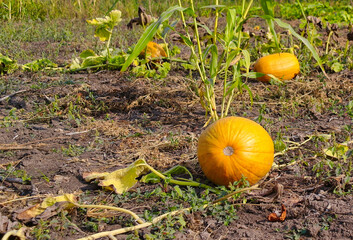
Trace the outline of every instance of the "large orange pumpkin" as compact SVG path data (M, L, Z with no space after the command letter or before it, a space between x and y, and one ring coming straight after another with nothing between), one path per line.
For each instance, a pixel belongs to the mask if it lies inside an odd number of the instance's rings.
M235 181L239 180L244 176L251 185L256 183L268 173L272 165L274 157L274 147L273 142L270 136L262 126L255 122L245 118L232 116L220 119L209 126L203 131L199 139L198 146L198 160L203 171L207 178L215 184L227 186Z
M271 74L273 75L281 80L289 80L293 78L300 73L300 68L298 60L294 54L288 53L277 53L275 54L267 55L257 60L254 65L254 71L259 72L265 74ZM265 75L256 79L264 82L268 82L272 77Z

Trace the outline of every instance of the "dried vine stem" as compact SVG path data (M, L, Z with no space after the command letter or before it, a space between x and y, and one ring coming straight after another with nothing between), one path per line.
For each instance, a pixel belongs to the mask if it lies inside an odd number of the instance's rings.
M70 203L71 203L78 207L83 208L94 208L105 209L117 211L125 213L131 215L137 222L141 224L145 223L138 215L131 211L123 208L113 207L114 206L100 205L90 205L80 204L70 201Z
M155 218L150 222L147 222L136 225L137 226L123 228L110 231L103 232L91 235L83 238L77 239L75 240L93 240L104 237L117 235L120 234L128 232L133 231L147 227L157 223L165 218L170 217L168 216L173 216L184 213L184 212L192 210L192 207L187 207L189 208L185 208L166 213ZM236 194L241 193L247 191L258 189L258 185L254 185L254 186L237 190L212 202L208 204L203 205L204 209L212 205L214 205L218 204L222 201L226 200L232 196ZM87 205L80 205L83 206L89 206ZM88 205L91 206L95 206L93 205Z

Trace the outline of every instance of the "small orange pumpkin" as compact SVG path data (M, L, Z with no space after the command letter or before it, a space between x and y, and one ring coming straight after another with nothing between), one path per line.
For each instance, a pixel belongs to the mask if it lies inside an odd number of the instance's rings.
M255 122L245 118L232 116L220 119L209 126L204 130L200 136L198 143L198 160L203 171L207 178L215 184L227 186L235 181L239 181L244 176L251 185L256 183L268 173L272 165L274 157L274 145L270 136L262 126Z
M165 51L162 46L161 46L157 43L151 41L149 42L148 43L146 49L147 55L153 57L151 58L163 57L167 57L167 55ZM145 51L143 51L142 53L144 56L145 52Z
M274 54L268 55L257 60L254 65L254 71L259 72L265 74L271 74L281 80L289 80L293 78L300 73L300 68L298 60L294 54L288 53L278 53ZM264 82L268 82L272 77L265 75L256 79Z

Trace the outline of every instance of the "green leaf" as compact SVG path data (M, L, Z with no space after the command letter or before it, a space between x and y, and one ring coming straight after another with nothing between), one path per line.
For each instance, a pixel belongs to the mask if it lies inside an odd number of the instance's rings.
M109 13L110 17L112 20L114 24L115 25L120 22L121 22L122 18L121 20L121 11L117 10L114 10Z
M112 33L112 29L122 20L121 17L121 12L118 10L114 10L109 13L109 16L105 16L104 18L98 18L90 20L87 20L88 23L92 25L96 26L95 35L93 36L98 37L99 37L100 41L107 41Z
M82 51L80 55L79 54L80 58L84 59L88 57L97 56L95 52L93 50L89 49Z
M244 57L245 63L245 67L247 71L248 74L250 67L251 63L250 56L249 52L245 49L241 51L243 52L242 53Z
M270 15L268 16L274 17L274 8L275 4L273 0L261 0L260 3L263 10L265 14L266 15Z
M226 19L227 21L225 29L224 40L226 42L226 46L227 45L233 40L235 32L236 22L236 9L228 9Z
M75 70L81 68L80 60L77 58L73 58L75 59L72 59L70 66L69 65L70 70Z
M337 73L337 72L341 72L344 68L344 65L338 62L336 62L332 64L331 67L332 70Z
M257 72L249 72L245 74L242 74L243 77L251 78L255 79L263 76L267 74L265 74Z
M168 9L164 12L163 12L157 21L148 26L144 32L135 46L134 50L133 51L129 56L127 60L123 66L121 70L122 72L127 70L127 69L134 60L142 51L147 45L149 41L151 41L154 36L158 30L160 25L165 21L170 18L175 11L182 11L186 8L184 8L177 6L173 6Z
M179 34L182 39L187 46L192 46L193 44L191 40L187 37L181 34Z
M183 195L183 193L181 189L177 184L175 187L174 185L174 189L177 193L179 197L182 197Z
M53 68L57 67L57 64L54 63L48 59L44 58L43 58L41 59L40 59L30 62L26 64L22 65L22 69L27 71L31 71L36 72L42 70L46 68Z
M16 61L11 59L8 57L1 54L0 55L0 74L7 73L11 73L17 69L18 69L18 66Z
M178 165L162 173L166 176L179 175L186 174L190 176L190 180L194 179L193 178L192 174L190 173L188 169L182 166ZM142 177L140 181L142 182L149 183L156 183L160 182L160 178L154 173L152 172Z
M83 67L90 67L100 65L105 63L106 61L106 57L100 56L90 56L92 57L88 57L84 59L81 65Z
M210 69L210 76L211 78L215 78L217 74L218 70L218 53L217 46L215 44L211 44L213 45L210 45L211 56Z
M111 34L111 32L104 26L100 26L96 28L94 36L99 38L100 40L100 41L104 42L108 40Z

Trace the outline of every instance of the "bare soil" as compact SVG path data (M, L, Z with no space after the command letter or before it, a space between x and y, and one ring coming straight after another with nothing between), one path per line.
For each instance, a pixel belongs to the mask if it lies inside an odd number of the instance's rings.
M143 158L152 166L161 171L180 165L187 167L197 180L211 185L204 176L197 162L197 141L206 119L197 97L191 90L188 74L176 66L165 80L137 78L132 75L115 71L83 72L76 74L18 72L0 77L7 89L0 98L20 90L25 90L0 101L0 120L2 124L0 131L0 171L10 164L30 176L30 181L21 184L3 180L0 185L0 203L11 200L15 200L0 206L0 234L9 230L8 224L17 222L16 211L27 207L49 194L74 193L87 203L104 203L130 209L142 216L146 209L165 212L169 203L163 203L160 197L143 198L141 202L137 196L117 203L115 194L100 189L96 184L84 182L81 175L85 172L104 172L126 167L136 159ZM291 165L272 170L260 185L261 190L244 193L239 200L234 200L237 218L225 226L223 219L200 210L185 214L186 227L174 234L176 239L353 239L353 199L351 194L337 194L338 189L347 192L352 191L352 180L342 188L345 175L335 174L336 167L330 168L325 162L329 159L322 151L332 144L332 139L327 142L319 141L309 141L301 147L277 156L274 161L280 166L296 161ZM307 77L299 76L283 85L271 85L252 80L247 83L254 96L253 106L247 93L238 96L232 104L231 114L255 120L262 116L261 124L266 128L274 140L281 138L300 144L312 135L331 134L336 142L343 142L352 137L352 118L346 109L347 103L353 99L353 72L346 70L339 73L329 73L329 79L323 78L319 69L314 69ZM85 211L75 210L64 215L60 214L46 219L47 225L40 221L24 223L31 231L27 232L28 239L39 239L33 229L39 226L47 230L52 239L74 239L93 234L94 230L84 223L95 220L98 224L98 231L105 231L132 225L128 216L116 217L109 221L87 216ZM139 183L130 192L142 194L161 186L170 193L172 186ZM280 209L282 204L287 208L287 216L284 222L270 222L267 218L270 213ZM140 239L145 239L144 234L158 231L154 226L139 231ZM45 49L52 47L46 43L34 42L29 47ZM270 195L260 194L282 185L284 190ZM15 116L9 117L9 111L12 107L18 109ZM132 232L117 236L118 239L126 239ZM323 162L321 171L314 171L313 166L318 166ZM14 201L23 197L33 197L20 201ZM64 62L63 56L59 54L59 61ZM243 199L247 199L247 203L243 205Z

